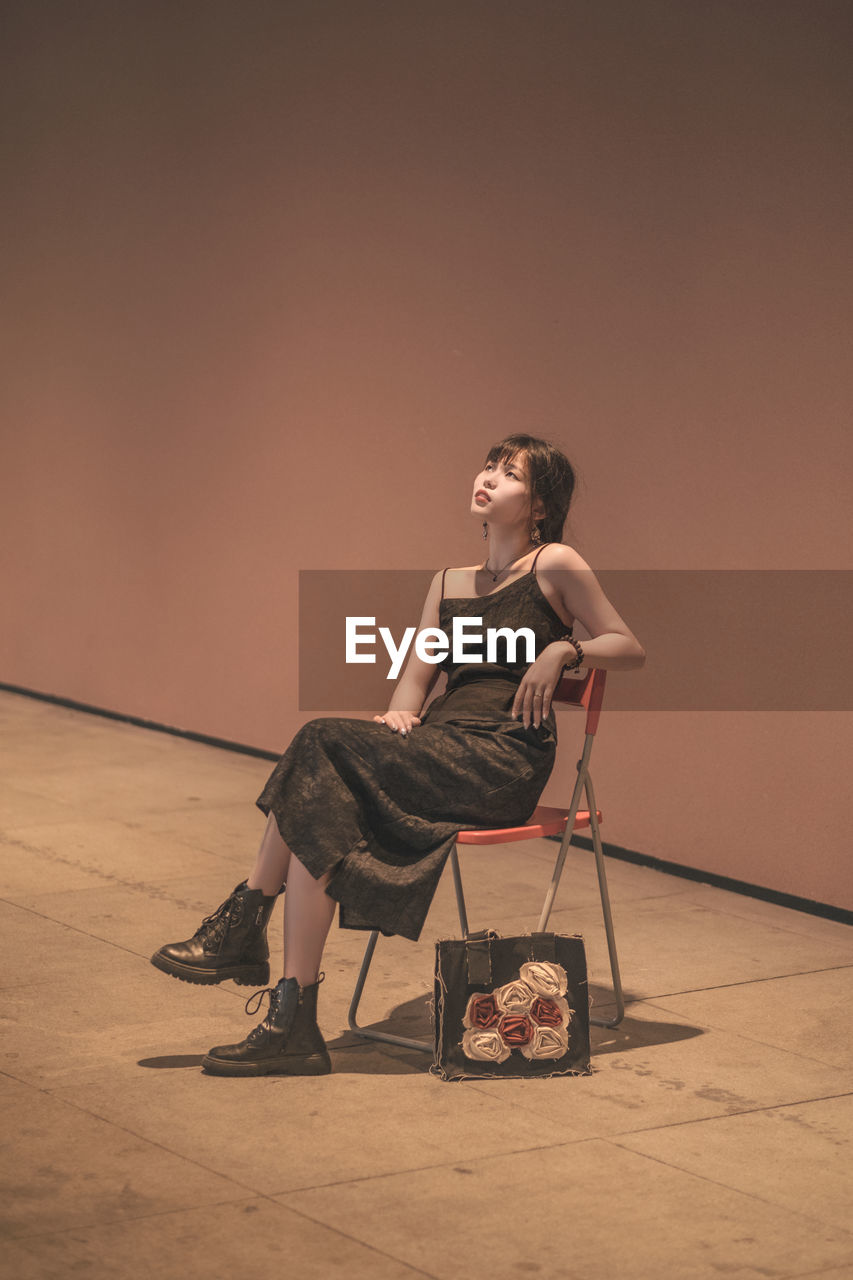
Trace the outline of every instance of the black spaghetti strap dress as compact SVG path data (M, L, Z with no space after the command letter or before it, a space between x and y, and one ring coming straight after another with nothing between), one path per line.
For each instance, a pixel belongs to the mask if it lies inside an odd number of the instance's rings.
M296 734L268 779L256 804L266 816L272 810L283 840L315 878L332 871L326 892L339 903L339 926L419 939L442 870L459 831L520 825L532 814L554 766L557 738L553 707L538 728L511 717L513 698L529 663L509 663L506 642L499 636L494 657L505 661L453 663L451 651L439 665L448 675L446 690L432 701L406 738L373 720L323 716L307 722ZM482 627L532 628L537 652L570 631L543 594L534 571L538 553L528 573L484 597L442 598L439 607L440 627L450 635L453 616L482 617ZM478 652L469 634L465 641L468 652ZM523 638L517 654L527 656Z

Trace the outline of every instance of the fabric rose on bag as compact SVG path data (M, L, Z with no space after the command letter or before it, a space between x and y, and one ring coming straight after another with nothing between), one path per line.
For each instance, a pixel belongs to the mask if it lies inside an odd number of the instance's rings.
M475 1028L464 1031L462 1042L462 1048L465 1055L472 1059L497 1063L502 1063L510 1056L511 1050L505 1043L497 1030L488 1029L484 1030Z
M525 1015L511 1014L505 1014L498 1025L498 1030L506 1045L512 1048L520 1048L527 1045L534 1037L535 1027Z
M565 968L556 962L530 961L521 966L519 977L489 992L476 992L469 997L463 1020L464 1031L461 1047L467 1058L499 1065L507 1060L516 1048L530 1061L559 1059L568 1052L570 1023L574 1010L570 1008L567 999L568 980Z
M537 1026L531 1040L520 1048L521 1053L530 1060L556 1059L563 1056L568 1050L568 1031L566 1027L553 1028L546 1026Z
M463 1027L470 1029L487 1029L496 1025L500 1015L497 1008L494 993L474 993L469 999L463 1019Z
M514 980L496 989L494 993L494 998L497 1006L501 1013L523 1014L527 1012L536 993L526 982L519 980Z
M531 988L537 994L552 998L565 996L567 991L568 983L566 972L562 965L552 962L544 962L530 961L522 965L520 971L521 980Z
M533 999L529 1012L529 1016L534 1024L554 1028L562 1026L568 1026L572 1011L563 997L548 997L538 996Z

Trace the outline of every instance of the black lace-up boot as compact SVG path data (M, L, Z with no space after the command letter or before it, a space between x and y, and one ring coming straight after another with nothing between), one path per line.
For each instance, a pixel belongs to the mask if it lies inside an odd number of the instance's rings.
M199 984L213 984L232 979L236 984L256 986L269 980L269 952L266 935L267 926L278 894L267 896L259 890L248 890L247 881L242 881L212 915L206 917L191 939L163 946L151 958L151 963L164 972L184 981Z
M272 1074L297 1075L322 1075L331 1072L330 1056L316 1019L318 987L325 977L322 973L315 983L301 988L296 978L282 978L276 986L255 993L246 1003L246 1013L257 1013L264 996L269 995L269 1010L266 1018L240 1043L214 1047L203 1059L202 1066L210 1074L234 1076L254 1076ZM249 1006L256 998L258 1002L253 1010Z

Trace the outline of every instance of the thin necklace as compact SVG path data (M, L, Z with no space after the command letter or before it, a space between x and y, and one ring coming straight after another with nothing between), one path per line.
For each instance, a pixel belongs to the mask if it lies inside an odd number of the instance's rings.
M497 577L507 568L525 555L529 553L529 547L528 550L515 558L502 568L494 572L492 580L496 581ZM487 572L492 572L491 566L489 566L487 557L487 560L483 567ZM530 539L528 540L533 545Z

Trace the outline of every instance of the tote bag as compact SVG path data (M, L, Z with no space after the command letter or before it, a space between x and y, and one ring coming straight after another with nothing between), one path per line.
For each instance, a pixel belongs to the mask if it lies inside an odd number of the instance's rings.
M471 1078L532 1078L556 1075L590 1075L589 1004L585 950L582 936L539 933L508 937L487 929L464 938L437 941L434 987L435 1037L434 1061L429 1071L447 1081Z

